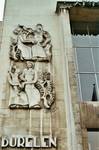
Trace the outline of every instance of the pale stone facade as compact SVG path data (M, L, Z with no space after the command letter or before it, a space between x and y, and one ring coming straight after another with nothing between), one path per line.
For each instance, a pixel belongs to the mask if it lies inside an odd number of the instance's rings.
M1 20L0 25L0 46L1 48L2 38L3 26L3 22Z
M0 96L0 121L0 136L6 136L10 137L13 135L22 135L20 136L31 135L41 137L45 135L48 136L53 137L57 137L57 145L57 149L62 150L68 149L68 142L66 142L70 135L69 136L70 133L67 134L68 128L67 125L64 96L66 98L64 88L66 88L64 82L64 77L65 67L61 64L64 64L63 56L64 56L63 46L62 39L61 31L59 21L59 17L55 13L56 5L56 1L51 0L49 1L43 0L45 1L36 0L38 1L32 0L28 1L26 0L16 1L18 0L12 1L14 0L8 1L9 0L6 1L5 12L3 31L3 34L1 50L0 57L1 55L0 64L0 77L0 83L1 87ZM47 31L50 33L53 47L52 48L52 60L50 68L53 76L53 81L55 85L55 89L56 95L55 101L50 109L10 109L9 106L9 83L7 78L10 65L9 53L10 49L10 39L13 34L13 30L17 27L18 24L23 25L29 28L35 28L35 25L39 23L43 25L45 31ZM56 149L56 148L52 147L51 149Z
M70 8L78 6L84 6L87 4L80 3L80 5L77 3L68 3L62 2L56 3L56 0L43 0L41 3L41 0L19 0L6 0L4 20L2 41L0 55L0 123L0 137L5 136L9 138L13 136L13 135L21 137L28 136L33 136L38 137L42 139L44 137L42 136L57 137L56 147L54 142L51 148L46 147L46 143L44 149L61 150L88 150L88 143L87 128L93 127L92 119L89 121L90 115L90 110L92 110L94 114L94 121L98 120L97 119L98 108L97 103L94 108L93 104L79 104L79 100L77 92L77 80L75 72L76 71L75 66L74 49L73 49L71 33L70 24L70 20L72 17L69 13ZM35 80L36 72L40 71L42 73L47 70L48 79L41 80L40 85L41 87L43 84L43 101L41 105L38 101L42 99L41 98L42 93L39 89L35 84L39 78ZM35 27L38 23L40 27L43 26L42 33L38 32ZM50 100L50 104L45 97L47 92L50 91L49 95L53 97ZM17 149L17 147L11 148L9 145L7 148L3 148L4 150ZM32 50L35 51L35 55L28 55ZM16 38L16 43L15 41L11 42L11 37ZM20 98L22 101L22 95L24 98L24 102L20 102ZM21 51L21 54L17 53L17 49ZM98 121L97 123L94 128L98 128ZM87 117L84 114L89 113ZM88 118L89 122L85 123ZM34 102L31 98L35 98ZM43 147L38 148L43 150ZM38 149L37 147L31 149ZM49 79L49 77L50 76L53 78ZM25 149L29 149L31 148L23 148ZM32 69L32 64L34 66ZM45 50L49 50L46 52ZM19 68L21 72L18 70ZM16 33L15 28L17 31Z

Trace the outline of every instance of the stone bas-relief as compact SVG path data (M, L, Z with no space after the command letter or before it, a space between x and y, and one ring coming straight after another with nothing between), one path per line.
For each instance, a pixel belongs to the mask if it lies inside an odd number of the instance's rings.
M43 72L39 78L35 85L37 88L38 89L39 89L41 97L41 101L42 101L45 108L50 108L53 103L54 103L55 99L55 88L53 83L52 76L50 72Z
M28 28L22 25L18 25L16 29L13 31L14 35L15 36L11 38L10 54L10 58L17 61L20 60L25 60L42 61L49 61L51 60L52 52L51 53L52 47L50 34L46 31L43 30L43 26L41 24L37 24L34 31L32 28Z
M20 74L21 85L22 83L22 88L24 88L24 91L27 96L27 99L29 104L29 108L33 108L32 107L36 108L40 108L40 93L37 88L36 88L34 84L36 83L37 79L37 72L35 71L32 63L27 61L26 64L27 66L25 67L28 67L23 70L21 76Z
M43 26L41 24L37 24L35 30L31 29L33 28L28 28L22 25L18 25L16 29L12 32L14 33L13 38L11 38L10 52L9 56L10 60L10 68L8 72L8 81L10 86L9 99L9 107L12 108L27 108L31 109L50 108L53 103L55 99L55 89L53 83L52 75L50 70L52 53L51 51L52 47L50 34L46 31L43 30Z
M52 77L50 72L43 72L39 75L35 69L35 66L33 62L27 61L26 64L25 68L20 70L16 65L12 64L11 68L8 72L8 79L10 86L10 90L9 107L12 108L37 108L37 109L45 107L46 108L50 108L53 103L55 99L55 90L53 84Z
M10 105L9 103L10 108L20 107L18 106L23 107L23 106L26 107L28 106L28 103L26 95L23 91L22 88L22 86L19 80L19 74L20 72L18 68L14 65L12 66L11 67L11 68L8 72L8 79L10 86L10 96L9 101Z

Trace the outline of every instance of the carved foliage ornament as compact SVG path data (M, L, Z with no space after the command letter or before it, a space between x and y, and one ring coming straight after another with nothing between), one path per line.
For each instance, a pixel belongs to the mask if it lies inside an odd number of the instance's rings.
M36 27L36 31L31 28L27 28L24 26L18 25L18 26L14 31L15 36L16 34L16 39L12 38L11 42L10 51L10 56L9 56L11 61L10 66L10 68L8 72L8 81L10 86L9 107L14 109L15 108L27 108L31 109L50 108L53 103L55 100L55 88L54 88L52 76L50 71L44 70L43 69L39 71L36 67L37 62L39 62L39 65L42 66L42 62L41 61L45 62L45 65L50 64L51 56L51 50L52 46L51 43L51 39L49 33L43 30L43 28L41 24L37 24Z

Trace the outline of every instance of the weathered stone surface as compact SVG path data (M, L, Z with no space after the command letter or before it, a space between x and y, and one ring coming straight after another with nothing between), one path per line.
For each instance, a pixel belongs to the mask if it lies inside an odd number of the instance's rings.
M4 22L0 21L0 47L1 49L2 37L3 27L3 23Z
M12 1L6 0L6 6L5 11L4 24L3 29L4 29L1 49L0 56L1 56L0 63L0 88L2 89L0 92L0 135L2 136L4 135L10 137L8 136L15 135L28 135L41 136L45 135L52 136L56 136L58 141L57 140L57 149L65 150L68 146L67 141L67 126L66 115L64 97L65 97L64 86L64 82L62 79L64 76L64 69L62 65L64 62L62 58L63 58L63 51L61 51L62 48L60 27L59 22L59 18L55 13L55 9L56 3L57 2L52 0L48 1L45 0L41 2L40 0L29 0L31 1L24 0L20 0L20 2L11 0ZM8 76L8 72L11 62L9 58L10 44L10 37L12 36L12 32L17 26L19 24L23 25L29 28L29 27L34 29L36 24L38 24L38 23L42 24L44 28L44 30L50 32L53 47L52 50L52 56L51 65L49 65L49 69L53 76L53 81L55 84L55 88L56 96L55 101L49 110L44 107L41 109L12 109L8 108L9 105L10 87L7 76ZM43 65L43 64L47 62L38 62L40 63L44 66L43 69L45 69L44 67L48 66L48 65ZM56 148L52 148L52 150L55 150ZM6 149L10 150L10 147ZM18 14L19 11L19 16Z
M52 150L88 150L88 141L87 132L86 128L94 127L95 128L99 127L99 107L91 104L85 103L79 105L78 99L77 88L77 83L74 53L74 50L72 46L72 41L71 36L69 15L67 10L63 8L60 12L61 12L58 17L55 13L56 0L52 0L48 1L44 0L41 3L41 0L20 0L20 2L17 0L6 0L6 5L4 21L2 43L0 55L0 90L1 88L0 95L0 136L10 136L14 134L19 135L17 134L25 135L23 134L39 136L45 135L54 136L58 138L57 144L57 148L52 148ZM10 49L9 46L11 45L10 40L11 35L12 37L12 31L16 28L18 24L24 25L24 27L30 28L34 29L36 24L41 23L45 30L50 33L53 47L52 50L52 60L50 61L50 65L41 63L44 69L49 66L50 71L53 76L53 81L55 85L55 90L56 94L54 102L50 109L46 109L43 106L42 109L9 109L8 107L9 103L10 87L7 76L8 76L8 71L11 64L9 57L9 53ZM0 25L0 29L3 27ZM24 61L21 58L20 61ZM9 148L6 149L10 150ZM1 42L1 36L0 39Z

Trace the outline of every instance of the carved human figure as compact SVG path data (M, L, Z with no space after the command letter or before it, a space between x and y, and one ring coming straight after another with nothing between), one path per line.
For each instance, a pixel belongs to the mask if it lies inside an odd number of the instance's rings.
M45 47L44 43L45 45L44 41L43 37L44 39L43 34L43 26L41 24L37 24L36 26L36 30L34 32L34 41L32 49L32 58L46 58L47 56L45 51L43 47L44 45Z
M19 74L20 72L18 68L14 65L13 65L8 73L8 80L11 86L10 93L9 107L12 108L21 107L25 106L23 107L27 107L28 103L27 102L27 98L24 92L21 91L21 85L19 81Z
M13 108L19 108L19 106L23 108L23 107L27 106L27 108L40 108L43 106L46 108L50 108L55 99L54 97L55 95L53 91L54 91L52 80L49 76L52 75L48 72L44 73L43 70L43 66L48 66L50 65L49 61L51 60L52 52L52 46L50 34L47 31L43 30L43 26L40 24L35 25L35 30L31 28L28 28L23 25L18 25L16 29L13 31L14 35L11 39L10 51L10 55L9 56L11 60L15 65L12 66L11 69L8 74L8 78L10 85L10 107ZM39 78L39 72L37 77L37 71L35 70L40 70L41 78ZM35 60L36 67L34 68L33 60L34 62ZM39 62L43 61L41 62L47 61L45 65L45 63L41 63ZM26 66L24 70L24 68L25 64L24 64L26 61ZM18 68L20 68L21 70L20 72ZM46 74L48 75L46 77L45 73ZM15 66L20 66L17 68L18 67Z
M25 89L25 93L26 93L29 105L29 108L40 108L41 107L40 104L40 94L38 90L34 85L34 84L37 80L37 74L35 70L34 71L34 66L32 62L27 61L26 64L27 68L23 70L23 72L20 77L20 78L23 82L23 85Z
M32 56L32 52L33 38L33 30L31 28L27 28L23 26L19 28L21 29L18 35L18 41L17 46L18 44L18 50L21 51L21 57L19 58L27 60L31 60Z
M41 24L37 24L36 27L36 28L34 31L32 28L28 28L24 26L20 25L18 25L18 27L14 30L14 34L17 35L17 40L15 40L11 41L12 45L11 43L10 50L10 54L11 58L18 60L34 60L34 61L36 60L41 61L50 60L51 58L52 53L51 50L52 46L51 42L51 38L48 32L43 30L43 26ZM15 41L17 42L12 42Z

